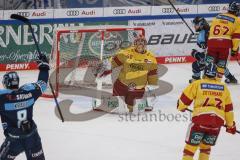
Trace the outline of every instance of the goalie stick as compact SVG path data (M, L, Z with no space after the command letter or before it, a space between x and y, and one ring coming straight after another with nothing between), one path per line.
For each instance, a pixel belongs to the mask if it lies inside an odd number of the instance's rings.
M187 108L186 110L192 113L193 111L192 110ZM238 130L236 130L236 133L240 134L240 131ZM226 127L228 126L224 125L225 128L228 128Z
M10 18L21 21L22 22L26 24L27 24L30 29L35 45L37 50L37 54L38 58L41 57L42 54L40 50L39 45L34 34L34 33L30 20L25 17L21 16L17 14L11 14ZM64 120L59 104L57 100L55 92L54 93L53 87L50 81L49 82L50 88L53 95L54 100L56 104L59 114L61 118L62 122L64 122ZM39 63L39 61L36 62ZM39 58L38 60L40 60Z

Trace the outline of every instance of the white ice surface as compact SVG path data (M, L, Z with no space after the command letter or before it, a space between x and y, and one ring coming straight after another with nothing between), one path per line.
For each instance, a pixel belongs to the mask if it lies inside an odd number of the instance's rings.
M147 160L181 160L182 152L184 145L184 141L190 117L188 113L179 113L176 109L176 102L182 90L188 85L188 81L191 77L191 64L172 64L167 66L169 70L161 79L169 82L173 84L174 88L170 93L158 97L154 112L157 116L159 112L169 115L169 121L147 121L134 119L134 122L130 121L124 121L117 115L108 114L99 118L84 122L67 122L63 123L54 115L54 101L50 99L40 98L35 105L34 112L34 118L38 126L39 133L41 137L45 155L47 160ZM216 146L213 148L211 156L213 160L239 160L240 156L240 152L239 148L240 142L240 135L233 136L225 132L223 128ZM232 95L235 112L236 121L240 130L240 87L239 85L229 86ZM91 102L90 98L78 97L73 97L75 102L70 111L77 113L91 108ZM19 72L21 79L21 84L33 81L37 79L37 73L32 71ZM230 71L234 73L237 79L240 80L240 66L234 61L229 64ZM172 120L172 115L181 116L180 121ZM4 139L1 128L0 133L0 144ZM26 159L23 153L16 160L22 160ZM62 95L60 100L67 98ZM1 78L4 73L0 73Z

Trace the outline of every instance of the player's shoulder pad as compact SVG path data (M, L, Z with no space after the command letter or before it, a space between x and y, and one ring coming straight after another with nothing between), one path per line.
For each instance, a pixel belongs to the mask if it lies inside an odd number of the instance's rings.
M20 86L21 90L30 91L39 90L37 89L41 90L42 93L46 90L47 86L47 85L44 81L40 80L35 83L30 83L26 84L21 87Z
M132 48L133 47L131 47L124 49L120 50L117 54L118 57L123 57L121 58L125 57L129 57L127 56L130 55L134 53L134 52Z
M156 58L155 57L155 56L151 51L147 51L148 56Z
M240 18L237 18L237 24L240 25Z
M228 85L226 83L222 82L221 81L221 85L223 85L225 90L229 90Z
M156 58L154 54L155 53L150 52L152 51L147 51L147 53L148 57L149 57L154 60L156 60Z
M12 90L8 89L0 89L0 95L7 94L9 94L13 92Z
M132 47L128 47L128 48L121 49L119 52L119 54L128 54L130 51L131 53L133 48Z
M29 91L35 90L36 89L36 85L35 87L34 83L26 83L28 84L25 84L19 88L22 90Z
M203 80L205 79L198 79L200 80L196 80L189 84L189 86L192 85L193 86L197 86L202 84L203 83L207 83Z

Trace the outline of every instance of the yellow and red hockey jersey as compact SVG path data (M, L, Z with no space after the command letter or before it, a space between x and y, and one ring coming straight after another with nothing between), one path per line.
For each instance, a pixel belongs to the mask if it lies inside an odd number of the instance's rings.
M230 93L226 85L225 84L214 79L205 78L200 80L195 81L188 86L183 92L181 96L178 101L178 110L182 110L186 109L194 100L194 106L192 116L192 121L197 124L211 126L223 126L225 121L227 126L232 126L234 120L233 107L231 98Z
M145 88L146 85L157 85L158 81L157 72L157 63L156 59L152 53L148 51L147 51L143 54L137 53L134 48L135 47L131 47L126 49L121 50L113 57L112 62L112 68L118 67L119 66L123 66L119 74L118 79L122 83L127 86L134 86L135 89L140 89Z
M232 14L228 13L224 13L216 16L213 20L211 24L208 41L208 47L227 48L232 48L233 51L237 51L240 41L240 21L238 17Z

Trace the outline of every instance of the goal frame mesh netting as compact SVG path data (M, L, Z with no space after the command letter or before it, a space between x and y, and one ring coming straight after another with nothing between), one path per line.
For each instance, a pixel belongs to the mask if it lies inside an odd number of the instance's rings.
M80 75L78 73L74 73L77 68L82 69L88 68L90 70L96 69L96 62L98 63L110 58L119 50L122 48L122 43L125 48L130 47L133 43L134 38L138 34L145 35L145 31L144 28L136 27L138 28L130 28L126 26L83 26L81 27L71 27L59 28L55 30L53 37L53 43L52 52L50 56L50 76L49 81L52 85L56 96L58 97L60 92L60 88L65 82L62 81L63 77L71 72L70 78L67 78L72 82L68 82L69 87L63 87L64 88L70 90L83 85L86 87L89 85L94 85L90 87L95 87L98 89L102 89L105 83L107 89L111 89L112 85L104 82L104 79L100 80L96 80L94 84L86 83L85 82L79 85L74 83L73 78ZM78 43L78 49L74 49L79 51L73 57L66 60L67 62L66 64L61 61L62 56L61 39L64 39L64 35L71 36L71 34L77 34L72 37ZM87 57L88 56L81 58L83 50L85 40L88 33L93 34L97 34L100 42L96 43L98 47L95 55ZM50 98L54 98L50 91L50 87L48 87L48 91L43 94L43 97ZM112 40L107 41L106 38L109 35L116 38L116 42ZM105 55L105 46L108 50L108 54ZM89 46L91 38L88 37L90 40L86 42ZM63 56L67 57L65 58L72 57L67 54ZM64 73L60 70L64 68L66 70ZM80 35L78 41L76 38L78 34ZM69 63L75 67L68 67ZM67 48L72 45L66 45ZM132 33L133 37L129 38ZM121 33L125 35L121 37ZM88 50L87 50L83 52L88 52ZM80 59L77 59L79 55ZM68 66L61 67L65 65ZM126 37L126 39L123 38Z

